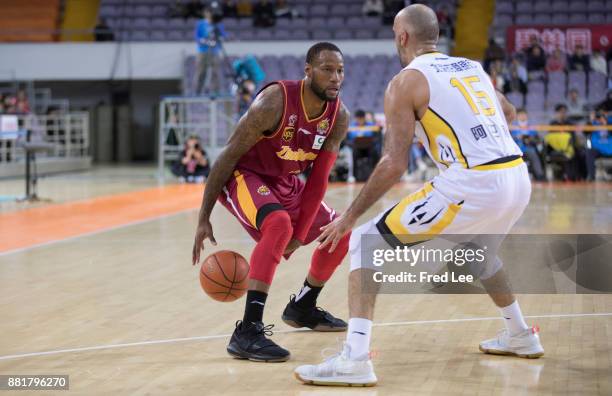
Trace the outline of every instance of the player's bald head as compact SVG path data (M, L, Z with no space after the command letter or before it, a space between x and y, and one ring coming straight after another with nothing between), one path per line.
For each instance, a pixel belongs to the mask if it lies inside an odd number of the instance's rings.
M406 31L416 42L424 44L437 44L439 33L439 27L437 17L434 11L430 8L421 4L414 4L404 8L395 16L394 26L396 31Z

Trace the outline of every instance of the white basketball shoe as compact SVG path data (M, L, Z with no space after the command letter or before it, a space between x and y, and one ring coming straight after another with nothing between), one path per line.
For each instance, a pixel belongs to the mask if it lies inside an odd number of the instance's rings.
M501 330L498 334L496 338L486 340L480 343L479 348L482 352L491 354L502 355L511 355L526 358L539 358L545 354L538 335L539 329L537 326L525 330L517 335L511 336L506 329Z
M372 362L367 354L356 359L349 359L349 345L345 343L342 352L328 358L323 363L316 365L305 365L297 367L294 371L294 376L300 381L306 384L329 386L351 386L355 387L360 386L374 386L377 382L377 378L374 372Z

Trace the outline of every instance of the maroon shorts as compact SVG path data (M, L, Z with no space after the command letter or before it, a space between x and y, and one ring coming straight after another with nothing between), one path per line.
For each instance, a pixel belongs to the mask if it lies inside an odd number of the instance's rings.
M259 241L261 234L258 227L270 210L283 209L287 211L294 227L296 225L300 213L301 195L305 185L297 176L291 175L285 178L276 178L268 179L262 176L240 170L236 170L230 180L223 189L218 200L232 213L255 240ZM318 212L306 237L305 244L312 242L320 235L320 227L330 223L336 216L336 212L322 201Z

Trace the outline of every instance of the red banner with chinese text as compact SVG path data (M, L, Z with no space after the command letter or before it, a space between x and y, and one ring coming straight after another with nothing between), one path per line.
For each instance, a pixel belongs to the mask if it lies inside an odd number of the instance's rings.
M529 46L530 37L534 35L539 38L540 44L547 53L551 53L557 46L564 52L572 54L576 45L581 44L587 53L598 50L602 50L606 51L612 47L612 25L553 25L549 26L539 25L529 25L527 26L512 26L507 29L507 35L506 48L511 52L519 51Z

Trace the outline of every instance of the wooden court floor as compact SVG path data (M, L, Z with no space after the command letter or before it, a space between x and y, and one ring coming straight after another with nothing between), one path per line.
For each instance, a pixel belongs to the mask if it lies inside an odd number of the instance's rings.
M494 336L502 326L497 310L485 295L381 295L378 300L373 339L374 363L380 384L368 389L319 388L300 385L291 375L297 365L321 361L321 349L335 347L344 335L297 331L284 325L279 317L291 293L296 293L305 276L313 246L303 247L279 266L266 308L265 321L276 325L274 339L293 353L290 362L266 364L232 360L224 351L235 322L242 315L243 299L235 303L216 303L204 295L199 286L197 269L190 264L192 240L203 186L156 184L152 169L104 168L90 172L41 179L38 193L54 202L31 205L0 202L0 374L70 374L70 394L131 395L193 394L198 395L520 395L525 394L612 395L612 295L520 295L520 302L530 324L539 324L546 355L537 361L484 355L478 351L478 341ZM612 184L534 184L531 204L512 232L519 233L612 233ZM220 206L212 216L219 249L233 249L247 257L254 244L236 221ZM346 303L348 266L343 264L321 294L320 305L345 318L348 312ZM326 201L338 210L344 210L361 187L334 183L326 194ZM395 187L369 216L418 187L418 183L403 183ZM21 181L0 181L0 195L21 193Z

